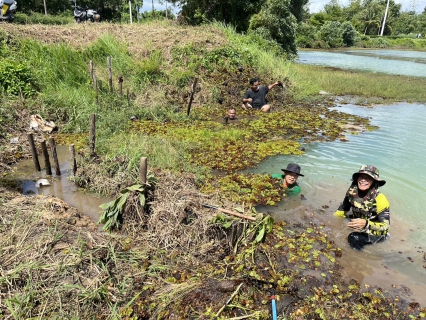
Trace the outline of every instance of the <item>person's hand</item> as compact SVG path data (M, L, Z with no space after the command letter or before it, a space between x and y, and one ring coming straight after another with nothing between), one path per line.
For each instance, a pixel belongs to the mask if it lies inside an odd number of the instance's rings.
M247 101L249 103L251 103L253 101L252 98L248 98Z
M348 223L348 227L359 231L364 229L367 224L367 221L365 219L357 218L355 219L350 219L352 220Z

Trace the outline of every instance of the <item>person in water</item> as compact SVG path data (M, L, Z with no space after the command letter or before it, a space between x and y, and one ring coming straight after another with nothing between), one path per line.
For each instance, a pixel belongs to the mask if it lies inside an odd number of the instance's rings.
M358 250L362 250L365 245L372 244L383 241L389 236L390 222L390 206L386 197L380 192L379 188L387 182L379 179L379 170L375 167L371 165L362 165L358 172L352 175L352 183L347 191L344 199L337 210L334 215L339 217L350 218L350 222L348 223L348 227L353 230L348 236L348 241L351 247Z
M292 163L288 164L286 169L280 169L285 173L283 174L272 174L271 177L277 179L281 179L280 185L284 188L284 192L288 195L294 195L298 194L301 190L300 187L297 182L298 177L301 176L303 177L304 175L300 173L301 169L301 167L297 164Z
M282 82L278 81L267 86L263 86L259 85L259 82L257 78L253 78L249 80L250 88L246 91L242 100L243 104L242 103L242 107L245 111L249 108L253 108L258 109L264 112L269 112L271 107L266 101L266 94L273 88L277 85L283 87Z

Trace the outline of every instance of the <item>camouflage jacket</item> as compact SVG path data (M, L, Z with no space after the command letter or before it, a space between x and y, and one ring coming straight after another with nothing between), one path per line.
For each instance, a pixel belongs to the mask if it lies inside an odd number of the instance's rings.
M348 190L344 199L335 214L337 216L352 218L358 218L365 219L367 223L363 232L377 236L385 235L389 232L390 224L390 216L389 203L385 196L381 194L378 188L371 188L364 197L361 198L358 193L358 188L356 184L352 184Z

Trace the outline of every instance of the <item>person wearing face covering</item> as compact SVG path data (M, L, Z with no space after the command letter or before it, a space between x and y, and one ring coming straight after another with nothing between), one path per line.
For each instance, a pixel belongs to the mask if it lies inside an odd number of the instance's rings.
M365 245L372 244L383 241L389 237L390 221L390 206L386 197L380 192L379 188L387 182L379 179L379 170L375 167L371 165L362 165L358 172L352 175L352 183L347 192L343 201L337 210L334 215L340 217L349 218L348 227L353 230L348 236L348 241L351 247L358 250L362 250Z
M293 163L289 163L291 164L288 164L286 169L280 169L285 173L283 174L271 174L272 178L277 179L281 179L280 183L283 188L286 195L294 195L298 194L301 190L300 187L297 182L298 177L301 176L303 177L304 175L300 173L301 169L299 165Z

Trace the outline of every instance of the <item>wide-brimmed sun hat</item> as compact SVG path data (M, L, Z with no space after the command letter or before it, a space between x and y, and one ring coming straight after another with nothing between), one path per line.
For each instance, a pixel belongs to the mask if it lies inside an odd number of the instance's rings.
M285 172L289 172L296 173L298 175L303 177L304 175L300 173L301 169L302 168L298 165L293 163L289 163L286 169L280 169Z
M354 173L352 176L352 180L355 181L356 181L359 175L362 174L366 174L373 178L374 180L378 182L379 186L383 186L386 182L385 180L380 180L379 177L379 170L375 167L371 165L362 165L358 172Z

